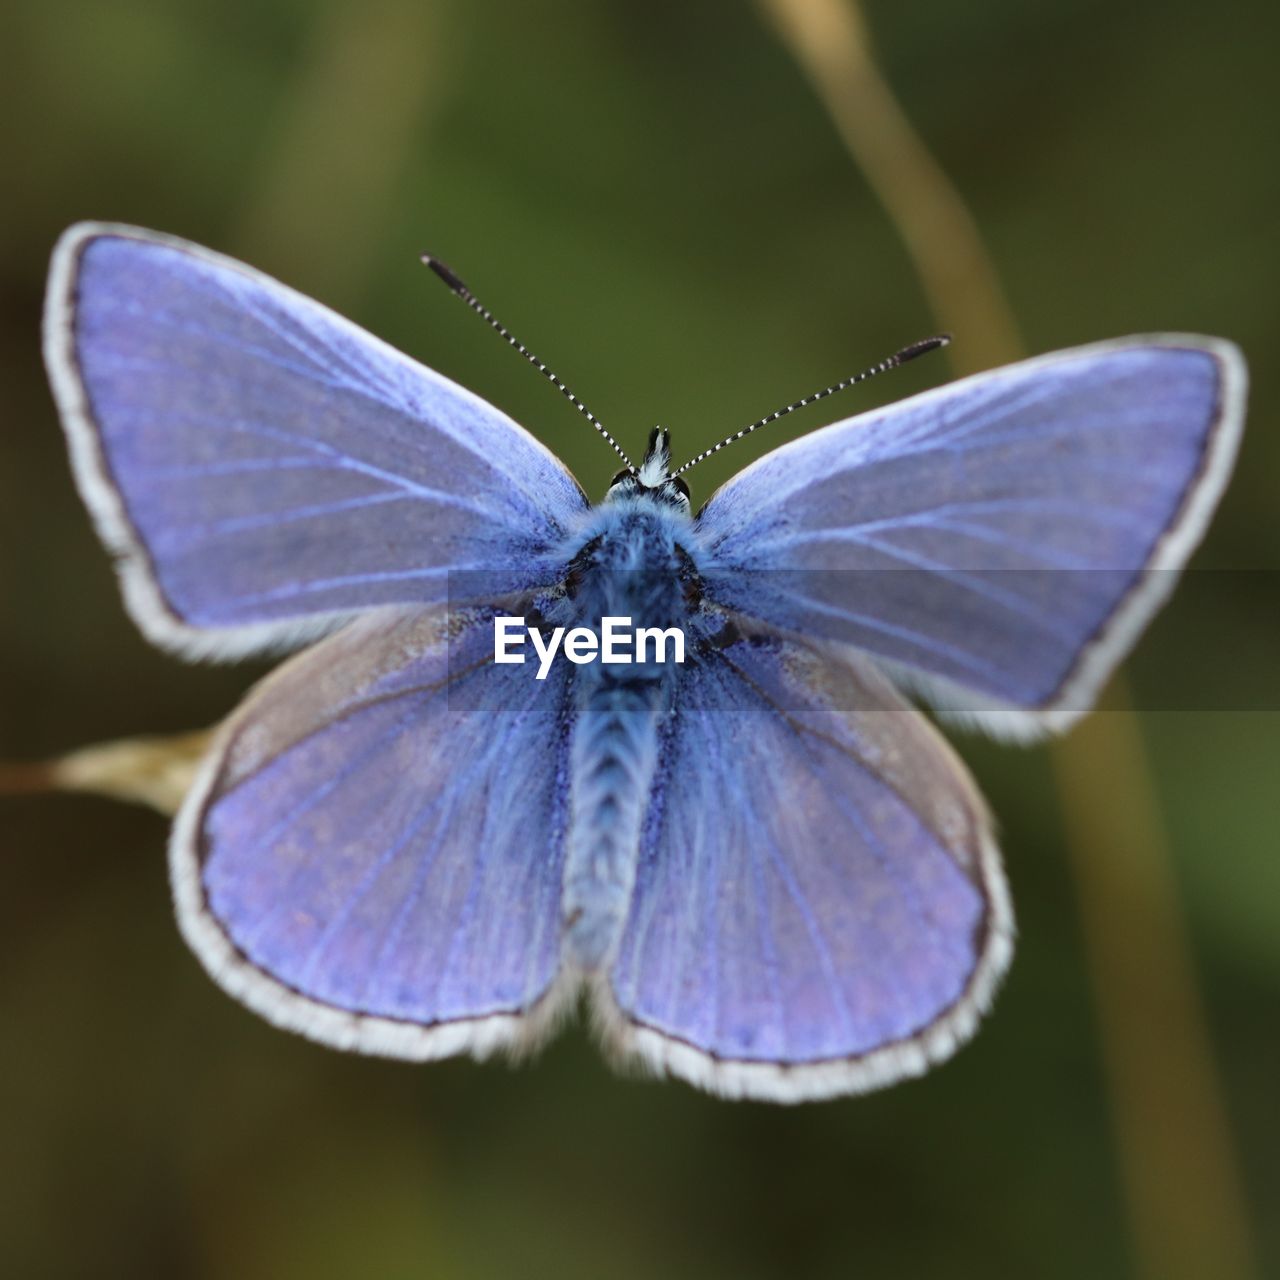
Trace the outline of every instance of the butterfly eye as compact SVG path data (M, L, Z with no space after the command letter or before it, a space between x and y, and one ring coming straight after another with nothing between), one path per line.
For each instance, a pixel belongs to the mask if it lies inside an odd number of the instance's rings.
M686 499L690 499L690 490L687 484L682 478L678 477L672 477L670 481L675 487Z
M632 473L627 469L621 469L611 479L609 487L612 488L631 476Z

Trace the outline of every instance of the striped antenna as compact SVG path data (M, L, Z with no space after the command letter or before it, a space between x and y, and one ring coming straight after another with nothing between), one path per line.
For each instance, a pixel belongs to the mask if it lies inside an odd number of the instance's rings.
M683 464L669 475L674 478L736 441L790 413L838 392L863 382L881 373L910 361L925 353L948 345L951 340L950 334L941 334L913 343L872 367L781 408L727 437Z
M420 260L476 313L540 372L570 401L617 453L630 473L635 474L636 469L613 436L563 381L526 347L478 301L462 280L443 261L423 253Z

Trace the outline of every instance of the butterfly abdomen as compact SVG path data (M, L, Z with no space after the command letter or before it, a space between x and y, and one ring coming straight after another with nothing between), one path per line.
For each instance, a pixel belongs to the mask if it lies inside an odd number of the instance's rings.
M657 763L659 704L665 695L661 681L600 686L588 701L576 724L571 755L572 818L565 864L562 911L567 957L586 972L598 969L612 956L626 918L634 885L638 845Z

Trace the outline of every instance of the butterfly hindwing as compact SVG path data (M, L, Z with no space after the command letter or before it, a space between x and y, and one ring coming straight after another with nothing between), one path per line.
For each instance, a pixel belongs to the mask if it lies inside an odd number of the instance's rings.
M55 252L45 312L45 355L70 442L78 484L107 542L120 555L127 602L146 634L158 643L203 656L234 656L257 649L290 647L362 609L379 605L444 601L450 570L504 569L514 590L548 580L548 554L587 503L569 472L529 434L483 400L402 355L322 306L238 262L186 242L132 228L84 223L67 231Z
M1202 534L1234 459L1244 408L1245 368L1237 348L1216 339L1168 336L1119 340L1043 357L971 378L809 434L768 454L713 494L698 519L707 548L707 591L719 601L780 628L843 641L868 652L950 710L1017 737L1063 726L1087 709L1102 683L1174 584L1173 579Z
M339 1047L412 1059L530 1043L554 1010L560 961L559 915L566 817L563 667L536 683L521 668L493 664L491 615L381 610L356 622L292 660L258 687L221 733L177 821L171 845L171 867L182 930L215 980L273 1022Z
M1009 959L1013 931L1009 903L986 811L963 768L927 723L873 672L835 651L804 646L766 634L740 640L685 671L654 794L652 817L642 845L631 910L611 972L595 990L607 1042L618 1050L723 1095L794 1101L876 1088L944 1057L970 1035Z

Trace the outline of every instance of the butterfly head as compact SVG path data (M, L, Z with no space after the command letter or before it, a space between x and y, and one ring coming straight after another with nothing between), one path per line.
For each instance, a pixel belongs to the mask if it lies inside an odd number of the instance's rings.
M687 513L690 509L690 491L684 479L669 475L670 451L670 435L665 428L655 427L650 434L647 452L638 470L624 469L615 475L606 494L606 502L626 497L648 496L651 500L670 506Z

